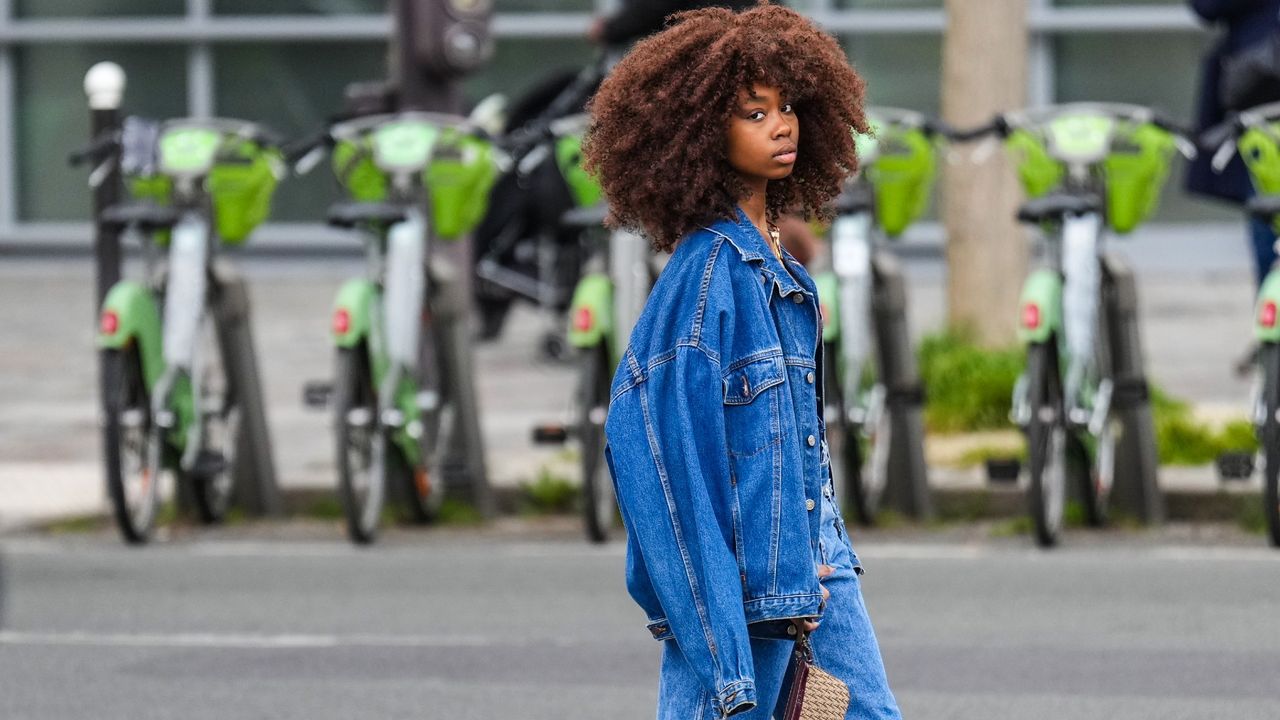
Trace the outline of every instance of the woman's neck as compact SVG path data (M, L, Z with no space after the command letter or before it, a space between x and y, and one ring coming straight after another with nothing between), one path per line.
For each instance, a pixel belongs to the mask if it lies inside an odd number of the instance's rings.
M756 228L760 230L761 234L767 238L768 224L766 194L767 185L752 189L747 195L739 200L739 206Z

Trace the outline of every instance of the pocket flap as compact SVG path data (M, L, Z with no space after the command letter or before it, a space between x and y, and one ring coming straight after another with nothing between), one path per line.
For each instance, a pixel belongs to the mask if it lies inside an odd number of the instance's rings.
M782 383L785 377L785 371L782 357L770 357L748 363L729 372L723 377L724 395L724 403L732 405L751 403L762 391Z

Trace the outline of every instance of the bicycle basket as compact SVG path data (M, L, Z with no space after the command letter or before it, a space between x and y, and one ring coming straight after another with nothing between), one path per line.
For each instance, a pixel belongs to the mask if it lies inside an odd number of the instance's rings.
M1011 132L1005 142L1006 149L1017 166L1018 175L1027 195L1032 198L1044 195L1055 188L1061 183L1064 173L1063 165L1051 156L1042 138L1025 130L1018 129Z
M223 155L230 161L217 163L210 174L208 184L214 207L216 225L222 241L234 244L242 243L254 229L268 218L272 198L278 182L283 160L278 150L266 148L252 142L239 141L231 147L223 149Z
M878 144L879 151L865 171L867 179L875 189L876 209L880 225L888 237L897 237L927 210L936 170L936 155L934 145L924 133L917 129L898 131L883 127Z
M497 177L497 170L492 154L492 145L485 140L458 133L445 132L424 177L431 194L433 219L438 234L444 239L453 239L470 231L482 220L487 211L490 191Z
M1274 124L1263 128L1255 127L1247 129L1241 136L1237 144L1238 152L1243 159L1258 193L1267 195L1280 194L1280 124Z
M435 144L432 160L423 173L424 184L430 189L433 223L437 235L444 239L454 239L470 231L483 219L488 207L489 193L498 175L490 142L451 130L443 130ZM367 138L338 142L333 153L333 167L339 181L352 199L361 202L376 202L385 200L388 190L388 177L375 165Z
M218 161L210 172L207 182L213 206L215 227L221 240L229 244L242 244L252 231L267 218L283 161L279 151L238 138L228 137L218 151ZM129 177L128 185L131 196L165 205L170 204L173 187L172 179L159 173ZM157 233L156 240L161 245L168 243L168 232Z
M1158 207L1160 195L1169 173L1171 159L1177 151L1174 139L1168 132L1152 124L1119 127L1110 151L1102 163L1107 199L1107 220L1110 227L1118 233L1127 233L1149 217Z
M603 190L593 176L583 167L582 136L578 134L568 134L557 139L555 151L556 162L577 206L588 207L599 203L603 198Z

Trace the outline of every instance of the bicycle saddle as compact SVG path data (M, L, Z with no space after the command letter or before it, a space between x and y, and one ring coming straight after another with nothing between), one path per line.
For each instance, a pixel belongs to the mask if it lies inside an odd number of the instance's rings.
M1020 221L1028 223L1041 223L1060 220L1065 216L1100 212L1103 206L1099 196L1061 193L1055 192L1025 202L1018 210L1017 216Z
M365 224L391 224L404 221L406 217L406 210L403 206L386 203L352 202L340 202L330 207L328 211L327 220L330 225L343 228L349 228Z
M101 221L106 227L118 229L135 226L146 232L171 228L178 223L180 212L172 207L162 206L150 201L133 201L110 206L103 211Z

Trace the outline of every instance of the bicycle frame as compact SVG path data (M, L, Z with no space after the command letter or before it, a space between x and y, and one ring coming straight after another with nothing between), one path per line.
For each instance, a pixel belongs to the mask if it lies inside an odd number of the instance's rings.
M831 232L832 272L816 279L820 297L835 297L836 303L823 305L823 311L827 316L823 332L823 342L835 342L839 355L837 364L847 421L856 425L873 424L883 410L884 392L875 392L869 397L864 397L862 381L866 370L872 361L873 343L872 297L874 288L872 260L876 247L874 218L870 211L861 211L838 217L833 224Z
M349 349L364 344L368 352L373 383L383 415L378 421L396 430L395 440L409 463L421 463L421 450L414 433L420 410L416 377L425 298L430 290L427 263L430 253L430 227L425 213L415 208L409 212L405 220L394 224L384 233L367 239L368 277L349 281L341 287L334 305L333 338L336 346Z
M611 372L620 360L622 348L642 310L649 291L648 246L643 237L627 231L617 230L610 233L603 251L591 260L591 266L577 285L570 308L569 342L574 348L587 349L605 344Z

